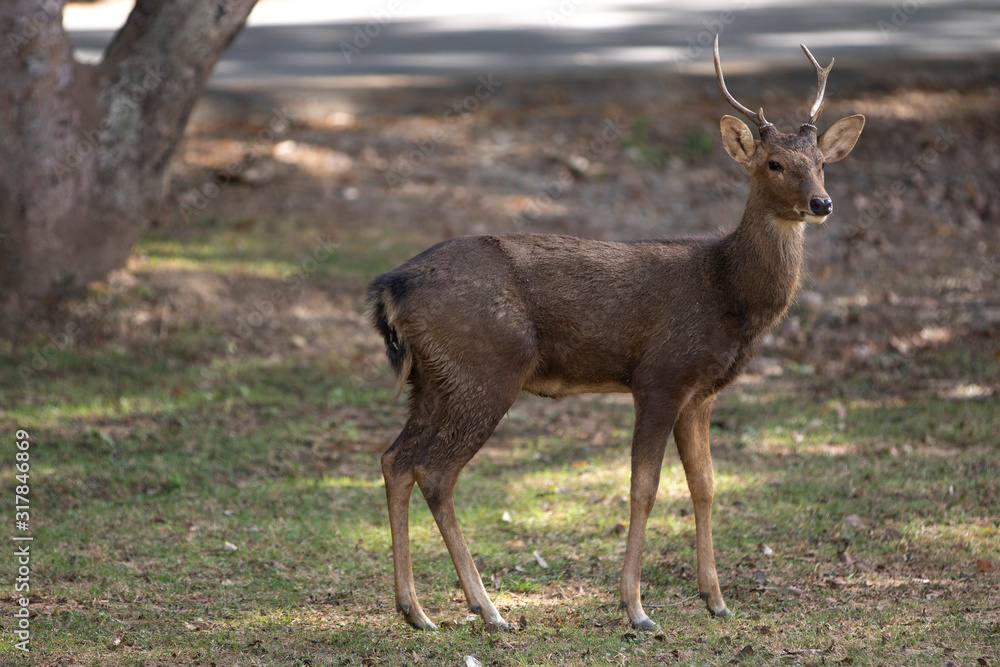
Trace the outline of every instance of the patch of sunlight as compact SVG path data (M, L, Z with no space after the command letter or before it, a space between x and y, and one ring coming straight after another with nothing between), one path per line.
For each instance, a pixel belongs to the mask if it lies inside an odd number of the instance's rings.
M318 609L304 605L301 609L290 609L286 608L276 609L266 612L253 612L242 615L236 615L228 618L208 619L205 623L208 629L215 630L227 629L232 630L248 630L255 631L261 628L271 627L277 624L284 626L315 626L322 627L345 626L351 614L347 613L341 614L336 612L336 607Z
M572 469L540 471L517 479L516 487L510 486L510 510L515 514L514 521L524 527L543 527L570 519L575 522L619 512L623 506L627 512L630 483L630 468L627 462L617 465L591 469L578 473ZM686 476L679 462L667 463L662 469L657 496L658 502L671 501L687 501L690 496ZM764 477L751 473L732 474L716 471L716 493L740 493L751 487L765 483ZM505 508L491 508L498 517Z
M871 411L888 408L901 408L906 407L907 403L905 399L899 396L889 396L880 400L868 399L857 399L849 401L847 406L850 411L863 410L867 410Z
M938 393L940 398L956 400L970 400L990 397L993 393L993 388L974 383L969 384L961 383Z
M611 463L604 461L595 464L588 461L581 461L566 467L555 467L527 474L517 480L518 487L538 493L564 493L575 494L620 486L623 480L627 483L629 472L628 461Z
M951 520L947 523L927 523L920 519L916 519L903 523L898 529L910 546L917 545L955 562L957 566L975 569L975 560L982 558L995 558L1000 549L1000 522L979 517L968 517L966 521Z
M176 252L153 256L148 254L137 261L135 269L138 271L164 268L209 271L219 274L230 275L234 273L241 273L269 279L280 279L294 272L298 266L297 262L255 258L251 259L224 258L217 256L216 251L193 252L191 247L178 248ZM148 250L148 243L143 250Z
M797 432L793 432L790 437L788 434L781 436L770 436L765 435L757 439L748 449L761 454L774 455L790 455L823 456L833 458L841 457L857 453L858 446L854 443L835 443L825 439L817 440L811 440L808 435L804 436L796 436Z
M296 481L296 485L303 487L314 488L317 486L325 486L339 488L356 488L371 489L384 487L384 480L382 477L366 479L362 478L342 476L343 477L325 477L320 480L310 479L300 479Z
M88 402L62 402L37 406L24 406L8 414L13 418L23 420L27 423L37 421L42 423L51 424L74 419L89 419L161 413L168 414L191 405L190 399L179 403L165 394L148 396L95 397Z

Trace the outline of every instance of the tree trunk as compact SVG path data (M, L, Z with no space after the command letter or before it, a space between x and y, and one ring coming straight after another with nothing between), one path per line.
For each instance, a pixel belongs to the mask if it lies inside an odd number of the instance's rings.
M64 0L1 0L0 5L0 287L0 329L83 288L125 264L132 247L162 200L166 167L181 138L192 109L218 59L242 27L256 0L138 0L128 19L108 47L100 65L75 63L70 43L61 23Z

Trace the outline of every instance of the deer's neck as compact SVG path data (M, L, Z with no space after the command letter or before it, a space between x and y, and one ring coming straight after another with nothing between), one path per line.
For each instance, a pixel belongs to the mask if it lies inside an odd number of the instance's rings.
M745 333L761 334L784 315L794 296L798 284L803 255L804 231L805 223L780 222L751 194L739 225L722 243L724 279L728 284L733 309L744 319L744 326L752 330Z

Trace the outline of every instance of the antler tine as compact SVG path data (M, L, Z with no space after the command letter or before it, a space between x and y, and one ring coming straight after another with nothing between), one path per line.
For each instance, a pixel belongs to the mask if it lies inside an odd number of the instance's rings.
M714 42L714 62L719 86L727 101L738 111L750 119L760 128L771 125L764 117L762 108L756 113L755 113L737 101L729 92L725 84L721 66L719 50L719 37L717 33Z
M818 80L816 100L811 109L809 124L814 126L822 110L827 80L834 63L833 57L830 63L826 68L822 68L816 59L804 44L800 44L802 49L814 67L817 73Z

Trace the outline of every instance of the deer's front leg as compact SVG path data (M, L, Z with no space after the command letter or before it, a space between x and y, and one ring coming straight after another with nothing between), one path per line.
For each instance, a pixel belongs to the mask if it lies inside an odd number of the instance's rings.
M648 395L641 398L636 394L636 421L632 447L631 472L630 517L628 536L620 584L621 603L634 627L638 629L654 629L658 625L644 613L640 597L641 564L647 520L655 502L664 452L677 410L671 403Z
M678 416L674 429L674 436L685 471L694 507L696 527L696 545L698 568L698 584L700 594L712 615L725 618L731 615L721 594L715 563L711 524L711 514L714 495L714 474L709 442L709 430L711 409L714 401L714 397L699 404L686 407Z

